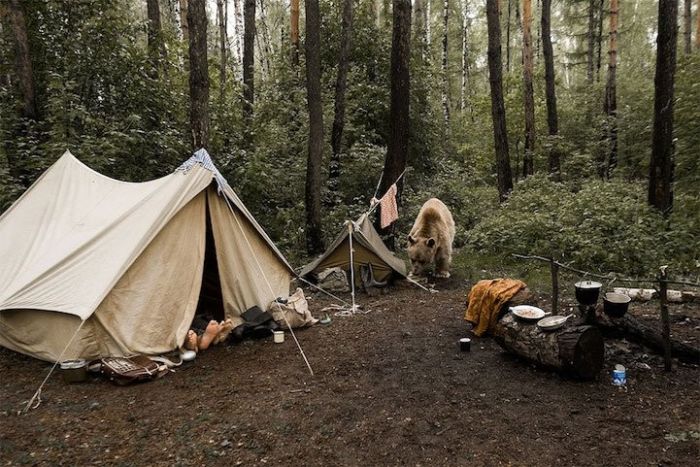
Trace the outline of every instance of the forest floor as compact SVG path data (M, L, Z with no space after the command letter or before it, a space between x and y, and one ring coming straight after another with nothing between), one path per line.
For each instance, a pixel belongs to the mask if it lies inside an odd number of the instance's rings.
M318 325L297 333L316 375L310 376L289 334L281 346L268 339L211 348L193 362L156 381L122 388L100 379L72 386L53 376L43 390L43 404L27 415L16 414L47 372L48 364L0 349L0 465L30 464L47 465L395 465L631 465L696 465L700 456L700 368L674 362L673 372L664 372L661 357L625 341L607 341L605 368L596 381L573 381L506 355L491 338L474 339L471 352L459 352L457 339L469 334L462 317L468 283L462 278L437 284L440 293L430 294L410 286L397 286L390 294L377 297L358 296L369 313L350 317L334 317L331 325ZM700 303L671 306L673 336L697 346L700 342ZM658 302L631 305L631 313L651 323L657 320ZM617 362L627 366L627 387L612 386L609 372ZM315 296L309 301L314 314L330 302ZM546 308L546 297L540 296L540 305Z

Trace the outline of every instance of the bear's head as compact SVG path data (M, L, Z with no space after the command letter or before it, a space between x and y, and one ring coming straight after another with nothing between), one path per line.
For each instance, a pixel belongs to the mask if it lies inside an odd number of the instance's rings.
M413 237L409 234L408 239L407 251L411 264L411 275L420 275L424 273L426 268L434 261L436 250L437 251L435 238Z

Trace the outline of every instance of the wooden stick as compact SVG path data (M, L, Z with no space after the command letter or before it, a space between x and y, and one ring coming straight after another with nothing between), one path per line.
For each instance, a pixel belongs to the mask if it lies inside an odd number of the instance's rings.
M550 266L552 285L552 312L554 315L558 314L559 289L558 278L558 272L559 266L556 261L552 258L550 261Z
M671 352L670 327L670 320L667 302L667 284L666 277L667 279L666 266L660 268L660 275L659 279L660 285L660 303L661 313L662 333L664 348L664 362L666 371L671 371L672 367Z
M687 282L683 281L676 281L665 279L650 279L646 278L636 279L620 277L615 273L611 272L606 275L601 275L577 269L556 261L553 261L557 266L583 275L597 278L610 280L610 282L643 283L656 283L662 280L667 284L685 285L700 288L700 283ZM534 259L550 263L554 260L553 259L534 255L528 255L512 254L513 257L521 259Z

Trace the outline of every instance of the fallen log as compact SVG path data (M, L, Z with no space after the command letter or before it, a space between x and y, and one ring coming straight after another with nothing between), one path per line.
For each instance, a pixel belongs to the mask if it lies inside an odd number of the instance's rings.
M545 332L539 329L536 324L519 320L511 312L507 312L496 324L493 330L493 336L497 343L507 351L524 358L539 365L549 368L583 379L590 379L596 377L601 371L604 361L604 345L602 335L596 327L585 325L577 325L570 322L558 330Z
M662 354L664 351L664 345L663 338L659 330L644 324L629 313L620 318L613 318L604 313L602 305L598 305L593 316L595 324L600 330L605 337L618 338L625 338L646 346ZM700 349L691 346L683 343L675 339L671 339L671 356L685 363L700 364Z

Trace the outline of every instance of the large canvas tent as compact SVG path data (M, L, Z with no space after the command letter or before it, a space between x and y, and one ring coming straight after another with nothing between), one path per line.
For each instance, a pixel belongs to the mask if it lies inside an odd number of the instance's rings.
M366 214L359 216L357 221L351 223L353 248L353 255L352 259L355 282L357 286L361 285L360 267L371 265L374 279L378 281L386 281L393 276L406 278L406 267L404 262L395 256L385 245ZM349 274L351 264L350 249L350 231L346 225L332 244L322 255L302 269L300 276L312 279L325 269L339 267Z
M215 284L224 316L240 323L240 314L255 304L264 309L275 297L288 295L293 271L283 256L216 169L205 151L201 150L178 170L163 178L143 183L132 183L115 180L93 171L67 152L36 181L0 218L0 345L44 360L55 361L63 354L62 359L165 353L183 344L203 292L202 283Z

